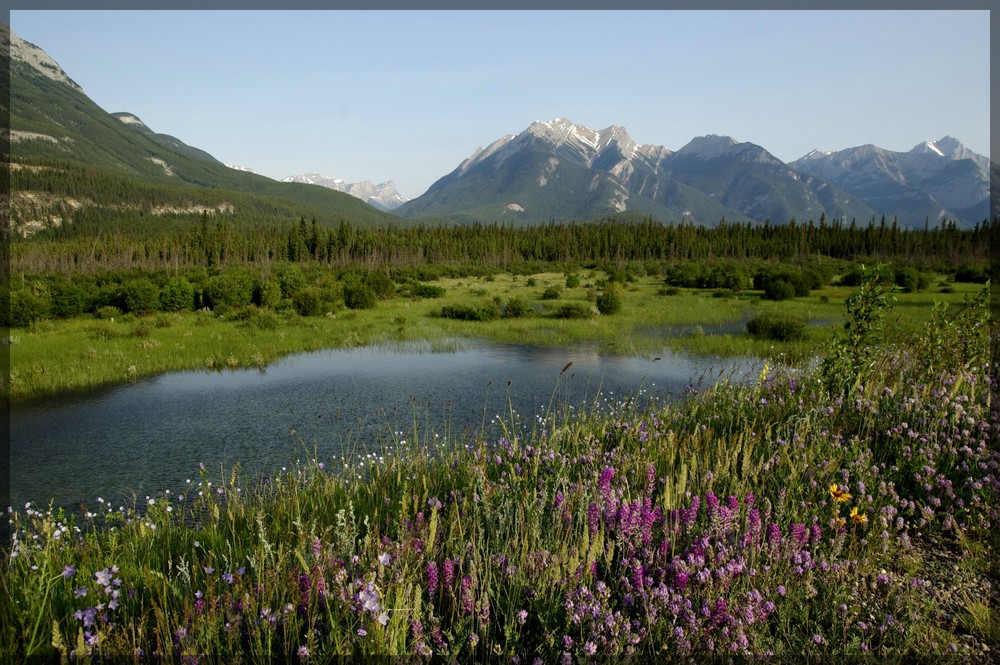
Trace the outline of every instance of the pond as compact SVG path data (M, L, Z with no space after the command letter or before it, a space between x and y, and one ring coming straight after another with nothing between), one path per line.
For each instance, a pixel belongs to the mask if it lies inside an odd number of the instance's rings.
M714 383L721 374L739 380L757 375L760 361L696 357L664 351L659 358L610 356L588 351L462 343L454 351L438 352L423 347L334 350L292 355L263 369L171 373L85 395L50 400L13 408L11 415L11 504L23 508L25 502L71 509L93 505L99 495L117 505L131 506L132 498L181 491L203 463L216 480L239 462L244 480L309 459L332 460L351 453L378 451L417 432L420 441L441 437L455 444L482 433L489 437L498 431L500 417L509 423L512 411L525 428L547 413L567 414L624 399L672 399L691 385Z

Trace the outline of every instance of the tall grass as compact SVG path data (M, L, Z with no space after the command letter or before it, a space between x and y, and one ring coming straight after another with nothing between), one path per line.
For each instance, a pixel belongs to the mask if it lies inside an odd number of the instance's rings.
M983 644L996 644L997 620L985 598L995 580L999 456L990 417L990 342L984 299L940 311L922 336L872 348L844 394L836 366L824 373L784 368L764 369L756 382L692 386L686 399L639 409L634 402L598 398L584 414L554 410L523 422L511 412L498 439L420 440L400 434L380 453L308 462L265 478L243 480L237 470L216 478L204 468L190 485L122 508L99 503L81 520L34 505L10 511L14 539L3 563L6 604L0 612L0 642L7 661L36 656L158 657L216 662L271 660L291 662L383 654L542 662L695 657L722 654L922 656L957 653L981 657Z

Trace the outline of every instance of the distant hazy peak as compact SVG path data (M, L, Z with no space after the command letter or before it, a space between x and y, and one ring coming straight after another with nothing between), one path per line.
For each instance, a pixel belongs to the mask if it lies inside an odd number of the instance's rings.
M736 140L728 136L723 136L712 134L703 136L696 137L687 144L677 151L677 155L692 156L707 159L723 156L731 152L732 148L738 144Z
M9 45L10 58L24 62L32 67L39 73L54 81L67 85L79 92L83 92L82 88L66 74L64 70L42 49L20 38L6 25L0 24L0 39L5 47Z

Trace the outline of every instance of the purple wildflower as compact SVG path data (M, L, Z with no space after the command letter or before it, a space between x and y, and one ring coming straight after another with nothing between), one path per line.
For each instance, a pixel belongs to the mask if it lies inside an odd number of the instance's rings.
M66 565L63 570L62 575L65 579L69 579L76 575L76 568L71 565Z
M452 585L454 580L454 564L452 560L446 559L443 563L442 568L443 586L449 589Z
M437 591L439 579L438 568L436 563L432 561L427 563L426 569L428 590L429 594L432 595Z

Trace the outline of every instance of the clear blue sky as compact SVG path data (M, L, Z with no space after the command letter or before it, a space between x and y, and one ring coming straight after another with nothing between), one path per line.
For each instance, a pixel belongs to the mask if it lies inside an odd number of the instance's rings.
M537 121L563 116L595 130L618 123L638 142L679 149L697 135L720 134L761 145L783 161L795 160L814 148L833 150L871 143L893 150L908 150L919 142L951 135L976 152L989 156L989 15L988 11L398 11L107 11L15 10L9 15L14 32L48 52L99 106L110 112L132 111L156 132L171 134L227 163L242 165L274 179L313 171L352 182L393 180L404 197L415 198L477 149Z

